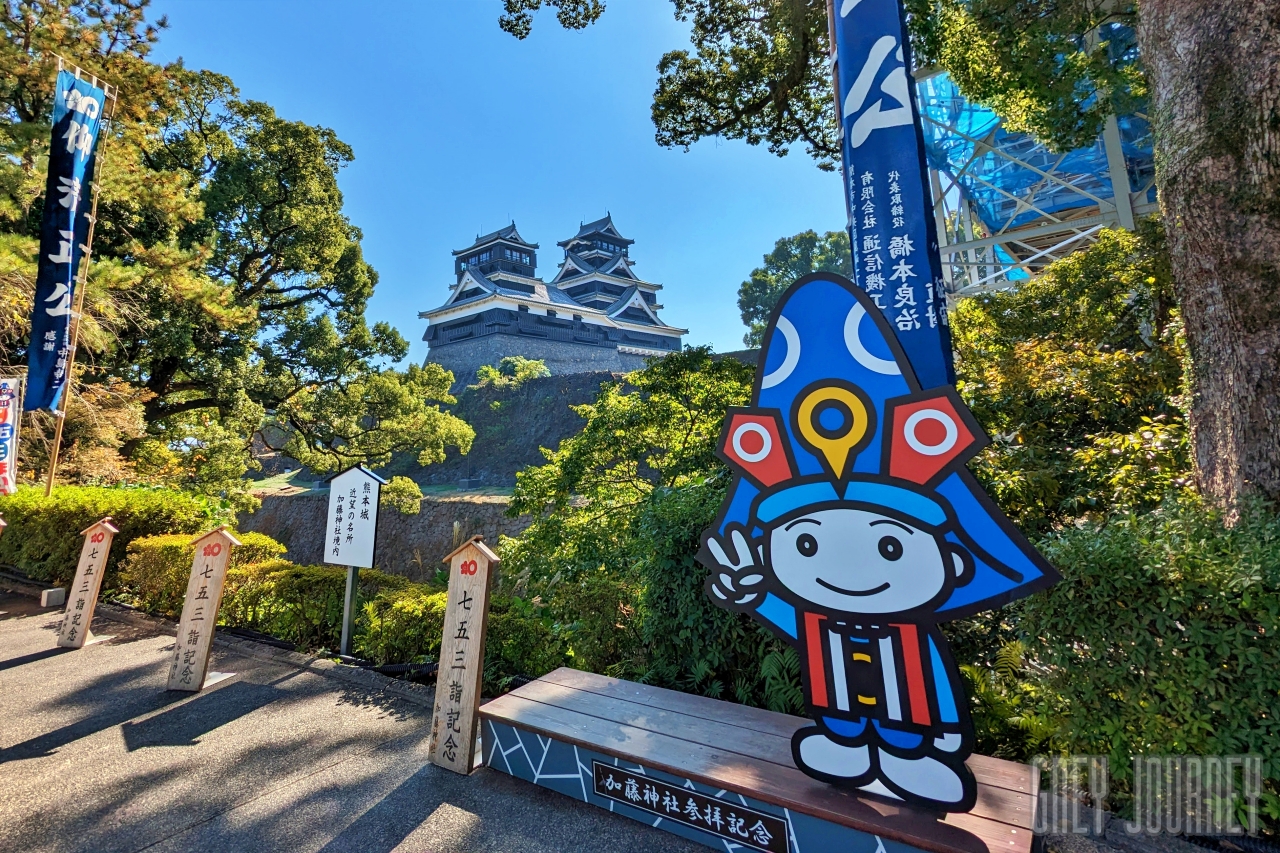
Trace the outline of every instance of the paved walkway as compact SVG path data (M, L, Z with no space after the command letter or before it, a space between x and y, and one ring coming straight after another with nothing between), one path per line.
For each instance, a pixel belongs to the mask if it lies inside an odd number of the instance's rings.
M70 653L54 650L58 611L41 610L31 598L0 592L0 851L173 852L358 851L362 853L496 851L585 851L683 853L707 849L485 769L465 778L426 763L430 707L373 686L351 684L284 659L264 660L245 646L215 647L211 669L237 675L195 696L164 692L173 629L95 618L92 631L112 639Z

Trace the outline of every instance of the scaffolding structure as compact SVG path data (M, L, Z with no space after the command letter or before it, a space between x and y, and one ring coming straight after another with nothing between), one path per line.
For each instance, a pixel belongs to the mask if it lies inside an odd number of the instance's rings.
M1038 273L1048 264L1094 242L1100 229L1117 226L1132 230L1137 220L1157 210L1151 131L1146 115L1110 116L1100 137L1091 146L1057 154L1029 135L1006 130L995 112L966 100L946 73L924 73L915 75L942 258L949 291L958 297L1009 287Z

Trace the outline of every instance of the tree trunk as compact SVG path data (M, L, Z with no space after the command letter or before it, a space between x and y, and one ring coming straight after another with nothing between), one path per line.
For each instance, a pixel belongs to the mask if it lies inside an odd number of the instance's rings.
M1168 236L1176 290L1181 303L1192 362L1190 427L1200 490L1234 512L1241 496L1254 491L1280 500L1280 3L1275 0L1141 0L1139 38L1142 59L1149 76L1157 159L1157 183Z

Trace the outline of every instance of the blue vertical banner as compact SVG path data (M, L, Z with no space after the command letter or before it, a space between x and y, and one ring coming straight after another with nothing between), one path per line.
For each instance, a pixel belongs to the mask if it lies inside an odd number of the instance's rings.
M897 336L923 388L955 383L942 265L927 178L922 128L910 73L910 48L901 0L834 0L839 102L843 132L842 147L843 174L856 283L869 294L897 331Z
M105 100L104 91L64 70L58 74L53 113L53 126L40 239L39 259L28 356L27 390L24 410L55 409L68 379L70 347L70 325L78 269L85 253L89 227L95 154Z

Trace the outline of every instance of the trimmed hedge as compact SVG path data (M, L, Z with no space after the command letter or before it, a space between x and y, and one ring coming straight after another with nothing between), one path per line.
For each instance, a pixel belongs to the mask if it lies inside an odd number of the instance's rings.
M80 532L105 516L111 516L119 532L115 538L106 566L105 589L113 589L116 566L123 558L130 543L136 538L161 534L193 534L234 520L212 502L188 493L160 488L57 486L47 499L39 487L21 487L14 495L0 496L0 514L9 524L0 540L0 563L14 566L31 578L54 585L66 585L72 581L83 541Z
M441 645L447 593L432 590L416 584L408 588L384 594L364 604L362 616L364 631L357 634L355 648L359 654L379 664L412 662L416 659L437 658Z
M346 579L346 568L321 565L302 566L283 560L270 561L241 567L229 572L220 615L223 624L251 629L292 642L303 648L337 649L340 640ZM360 602L384 592L402 590L411 585L408 579L371 569L360 569L358 576L356 640L360 637Z
M195 555L195 535L189 534L138 537L129 543L124 561L120 568L118 583L141 608L151 613L176 618L181 611ZM232 533L242 544L232 549L229 564L229 575L240 568L281 557L287 548L264 533Z
M356 648L360 654L379 664L420 661L437 658L441 645L447 594L419 583L385 593L366 603L356 638ZM505 692L512 677L519 675L540 675L568 663L564 648L548 625L517 598L494 597L491 601L486 639L483 692L488 696Z

